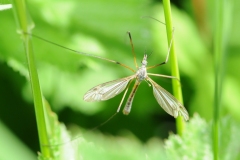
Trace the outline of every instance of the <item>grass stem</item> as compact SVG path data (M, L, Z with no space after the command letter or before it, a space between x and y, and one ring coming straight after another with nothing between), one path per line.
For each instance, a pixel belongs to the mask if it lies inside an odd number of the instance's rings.
M164 10L165 19L167 34L168 41L168 45L169 47L171 42L172 36L173 27L172 23L171 12L170 0L163 0L163 4ZM172 77L173 76L179 79L180 81L180 76L178 67L178 63L177 56L175 51L175 47L174 38L172 41L170 56L171 70ZM179 81L173 79L172 81L173 87L173 94L183 105L183 101L182 94L181 85ZM177 133L181 136L185 127L185 122L181 116L179 116L178 118L177 116L176 123Z
M41 152L44 156L45 157L51 157L51 153L49 149L45 147L43 147L43 145L47 145L49 144L48 139L45 119L44 112L41 89L39 83L38 75L35 63L33 50L33 46L31 41L31 37L28 35L22 33L31 33L31 30L33 26L30 17L27 13L28 13L26 8L25 1L23 0L13 0L13 9L15 17L18 27L18 31L21 35L22 40L23 38L24 47L25 47L27 63L29 72L29 80L30 80L33 97L34 104L36 117L39 136L39 138L41 146Z

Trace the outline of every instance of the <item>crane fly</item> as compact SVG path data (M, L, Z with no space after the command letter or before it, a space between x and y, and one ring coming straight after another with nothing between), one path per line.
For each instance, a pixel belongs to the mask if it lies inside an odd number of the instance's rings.
M118 62L114 62L121 65L124 67L129 69L135 73L134 75L119 79L100 84L96 86L91 89L85 94L83 99L88 102L102 101L110 99L114 97L119 94L125 90L122 99L117 110L118 113L120 109L127 92L132 81L135 79L135 83L128 98L122 113L126 115L130 113L134 97L137 90L142 81L145 81L153 87L153 93L159 105L169 114L176 118L179 114L183 116L186 121L189 119L188 113L184 106L172 95L167 91L151 79L149 76L155 76L169 78L175 78L175 77L164 75L159 74L147 73L147 70L167 63L170 51L172 40L171 41L166 60L159 64L153 66L147 67L147 61L148 55L144 54L143 60L141 61L141 65L142 66L138 67L135 54L131 36L131 32L127 32L129 36L133 54L134 58L134 62L137 69L136 71L129 67Z
M169 56L173 38L173 33L171 40L166 59L164 62L148 67L147 66L147 61L148 55L144 54L143 60L141 61L141 65L142 66L138 67L134 50L131 34L130 32L127 32L129 36L135 67L136 65L136 70L135 70L128 66L120 62L90 54L82 52L72 49L66 47L50 41L35 35L31 34L30 35L37 38L60 47L74 52L82 55L91 57L117 64L130 70L136 74L127 77L115 80L100 84L94 87L88 91L83 97L84 101L91 102L102 101L110 99L114 97L119 94L125 90L123 96L116 113L118 113L121 107L129 88L131 83L135 78L135 83L125 105L123 110L123 114L127 115L130 113L134 97L137 90L142 81L146 81L153 89L153 94L158 103L167 113L171 115L175 118L180 114L187 121L189 117L188 113L184 106L172 95L167 91L151 79L149 76L154 76L168 78L174 78L178 80L176 77L166 75L150 73L147 73L147 70L153 68L166 64ZM154 19L158 21L156 18L148 17ZM163 22L159 21L159 22L164 24ZM115 115L114 114L110 119ZM30 33L25 33L28 34Z

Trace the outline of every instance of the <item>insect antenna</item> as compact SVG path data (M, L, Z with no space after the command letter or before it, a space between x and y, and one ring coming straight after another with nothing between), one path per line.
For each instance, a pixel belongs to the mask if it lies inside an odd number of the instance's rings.
M153 50L148 56L148 58L153 54Z

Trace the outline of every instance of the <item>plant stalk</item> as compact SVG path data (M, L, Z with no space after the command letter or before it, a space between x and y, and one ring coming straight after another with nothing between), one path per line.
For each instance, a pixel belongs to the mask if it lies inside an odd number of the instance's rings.
M29 34L22 34L25 33L31 33L31 29L33 28L32 22L29 15L28 16L26 6L24 0L13 0L13 8L14 14L18 27L18 32L20 32L22 38L26 53L26 57L29 73L29 78L31 85L35 110L37 125L39 137L41 152L42 153L44 157L52 157L51 154L50 150L46 147L43 146L45 145L49 145L45 119L44 112L41 89L39 83L39 81L36 67L34 58L33 47Z
M171 12L170 0L163 0L164 13L165 17L166 29L167 31L168 45L170 48L170 43L171 43L173 27L172 23ZM180 80L180 76L178 67L178 63L177 56L175 50L175 45L174 40L173 38L172 42L170 54L171 72L172 75ZM173 94L183 105L183 99L182 94L181 85L179 81L173 79L172 81L173 89ZM182 136L185 126L185 121L184 121L182 116L178 116L176 119L176 123L177 133L181 136Z

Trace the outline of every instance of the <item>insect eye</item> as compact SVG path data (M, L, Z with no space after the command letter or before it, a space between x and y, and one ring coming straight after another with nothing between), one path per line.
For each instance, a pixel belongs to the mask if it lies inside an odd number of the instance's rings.
M142 60L141 63L143 64L147 64L147 61L146 60Z

